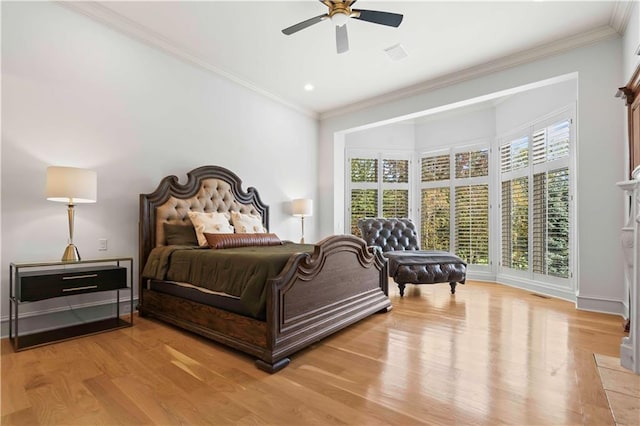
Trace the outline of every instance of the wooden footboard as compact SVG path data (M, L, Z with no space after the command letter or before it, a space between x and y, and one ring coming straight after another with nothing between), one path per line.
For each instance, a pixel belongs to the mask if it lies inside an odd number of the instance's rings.
M304 253L292 257L280 275L269 282L269 295L267 299L267 339L269 348L257 363L259 367L271 372L288 363L287 356L329 335L374 313L390 310L391 305L388 296L388 282L386 262L379 252L368 248L362 239L352 236L331 236L318 244L312 255Z

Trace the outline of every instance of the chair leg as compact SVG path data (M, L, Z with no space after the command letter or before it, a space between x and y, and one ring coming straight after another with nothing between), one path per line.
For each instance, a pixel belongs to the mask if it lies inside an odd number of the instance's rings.
M398 287L400 292L400 296L403 297L405 288L405 284L400 284L399 282Z
M455 282L451 282L450 284L451 290L451 294L455 294L455 290L457 283Z

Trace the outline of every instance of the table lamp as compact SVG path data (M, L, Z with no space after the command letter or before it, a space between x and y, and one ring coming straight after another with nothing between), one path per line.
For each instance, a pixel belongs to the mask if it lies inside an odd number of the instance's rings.
M302 234L300 243L304 245L304 218L308 216L312 216L313 208L313 201L310 199L296 199L292 201L292 206L293 216L297 216L301 218L302 228Z
M92 203L96 202L97 196L97 173L91 170L69 167L64 167L52 166L47 168L46 187L46 196L48 200L68 203L68 209L69 243L66 248L62 257L62 261L80 261L80 256L77 248L73 243L74 219L74 205L80 203Z

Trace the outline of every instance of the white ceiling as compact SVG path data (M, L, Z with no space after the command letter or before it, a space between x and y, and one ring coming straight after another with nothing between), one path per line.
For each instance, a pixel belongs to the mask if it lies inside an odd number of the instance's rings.
M415 90L457 78L465 78L492 68L518 63L587 43L617 36L624 31L628 17L629 3L612 1L466 1L393 1L359 0L354 8L386 11L404 14L404 20L398 29L352 19L347 23L351 50L341 55L336 53L334 29L330 21L324 21L290 36L282 35L281 29L326 12L326 6L315 0L300 1L200 1L80 2L67 5L109 25L305 112L317 116L329 116L341 109L391 96L400 91ZM400 42L410 56L397 62L389 59L383 50ZM310 92L303 90L308 82L316 88Z

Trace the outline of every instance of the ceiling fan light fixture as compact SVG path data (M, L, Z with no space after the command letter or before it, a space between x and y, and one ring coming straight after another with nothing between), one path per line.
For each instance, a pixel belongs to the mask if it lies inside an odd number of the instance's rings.
M334 25L340 27L346 24L350 16L345 13L339 12L337 12L331 16L331 20Z

